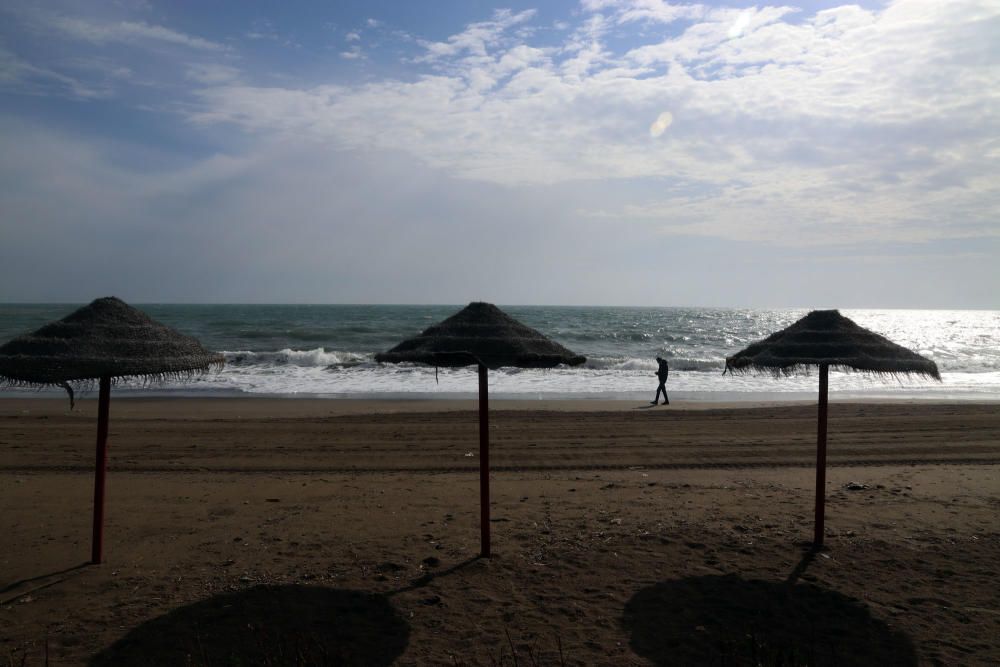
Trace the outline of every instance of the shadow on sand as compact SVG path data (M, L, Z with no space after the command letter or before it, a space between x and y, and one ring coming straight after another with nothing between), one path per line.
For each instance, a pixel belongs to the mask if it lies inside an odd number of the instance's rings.
M409 626L391 605L385 596L357 591L298 585L260 585L243 591L215 596L174 610L139 626L92 659L90 665L389 665L404 652L409 640Z
M83 572L91 563L84 562L77 565L60 570L34 576L15 581L0 588L0 606L6 605L24 596L60 583ZM10 592L11 597L2 598Z
M391 597L401 593L405 593L423 588L427 586L437 579L449 576L483 560L482 556L477 555L469 558L446 569L437 571L428 572L417 578L412 580L409 584L387 593L387 597Z
M796 573L785 582L746 580L734 575L692 577L659 583L636 593L626 605L622 622L631 635L631 649L658 665L753 666L917 665L916 652L909 638L873 617L862 602L810 584L795 584ZM800 564L803 571L808 562Z

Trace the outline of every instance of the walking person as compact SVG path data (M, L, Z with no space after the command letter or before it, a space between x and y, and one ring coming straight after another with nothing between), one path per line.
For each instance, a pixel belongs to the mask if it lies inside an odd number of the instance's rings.
M656 375L659 381L654 400L650 403L653 405L657 405L661 390L663 394L664 405L668 405L669 401L667 394L665 385L669 375L669 369L667 361L660 357L656 357L658 368Z

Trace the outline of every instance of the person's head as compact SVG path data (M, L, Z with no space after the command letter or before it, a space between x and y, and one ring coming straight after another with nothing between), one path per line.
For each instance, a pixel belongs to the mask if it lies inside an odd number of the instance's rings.
M664 359L658 356L657 355L656 360L659 363L663 363L664 361Z

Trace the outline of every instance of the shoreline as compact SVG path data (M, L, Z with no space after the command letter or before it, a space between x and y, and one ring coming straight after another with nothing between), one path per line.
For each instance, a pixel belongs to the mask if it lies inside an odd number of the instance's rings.
M478 397L440 397L430 398L405 394L375 397L248 394L239 396L213 395L194 396L181 394L143 395L132 393L117 393L112 389L112 411L130 414L154 410L158 406L169 406L168 411L226 413L250 407L289 413L289 416L303 416L313 413L329 415L399 412L449 412L478 410ZM695 400L680 398L672 400L670 404L653 406L648 400L624 398L513 398L489 395L490 411L557 412L618 412L632 410L672 411L747 410L816 405L817 396L779 398L765 397L734 400ZM1000 406L1000 398L967 398L856 396L838 396L831 394L829 402L837 405ZM12 416L27 410L40 410L48 413L71 414L66 393L31 397L11 396L0 393L0 416ZM97 402L96 391L81 396L78 391L73 412L88 412Z

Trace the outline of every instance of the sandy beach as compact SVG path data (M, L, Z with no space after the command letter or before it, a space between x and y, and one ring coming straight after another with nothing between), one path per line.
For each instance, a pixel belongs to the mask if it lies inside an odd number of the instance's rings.
M986 665L1000 663L1000 405L958 403L835 403L831 404L826 551L813 555L805 548L812 529L816 407L812 404L649 406L621 401L492 401L493 559L478 559L478 421L472 401L360 401L285 399L117 399L112 402L105 563L89 567L96 401L82 400L71 414L64 399L2 399L0 411L0 664L367 664L419 665L872 664Z

